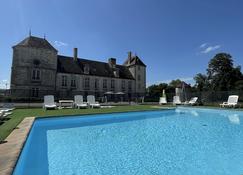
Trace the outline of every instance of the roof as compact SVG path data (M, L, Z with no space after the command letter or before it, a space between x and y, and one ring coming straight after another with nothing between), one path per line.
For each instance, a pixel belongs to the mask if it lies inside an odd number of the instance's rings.
M114 74L114 71L115 69L110 67L108 63L90 60L86 59L82 59L78 58L76 62L73 57L69 57L60 55L58 55L58 64L57 71L61 73L83 74L84 74L84 67L85 65L89 65L89 74L87 75L100 76L105 77L116 78ZM126 79L134 79L134 78L127 67L122 65L116 65L116 71L117 70L119 70L119 78Z
M133 57L127 59L124 63L124 65L130 66L134 65L138 65L146 67L146 66L142 61L136 54L135 56L131 56ZM130 59L130 64L129 62Z
M22 46L27 47L38 48L47 49L55 51L57 51L46 39L42 38L34 37L35 36L30 36L26 38L22 41L13 47Z

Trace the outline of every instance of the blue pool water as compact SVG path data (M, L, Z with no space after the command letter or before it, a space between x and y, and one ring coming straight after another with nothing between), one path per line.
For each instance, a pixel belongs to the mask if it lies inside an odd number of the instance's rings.
M243 116L243 112L239 112L223 110L193 109L191 108L178 108L175 110L144 112L122 113L116 114L94 115L78 117L49 118L36 120L16 166L14 175L124 175L194 175L198 174L203 175L239 175L243 174L243 127L242 122Z

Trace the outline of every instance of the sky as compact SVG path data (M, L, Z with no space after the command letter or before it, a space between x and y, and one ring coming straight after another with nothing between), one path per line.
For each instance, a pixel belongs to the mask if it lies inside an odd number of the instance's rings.
M127 52L130 51L139 56L147 66L147 85L155 84L163 82L167 83L174 79L180 79L193 84L193 77L198 73L205 73L209 60L217 53L222 52L226 52L231 54L234 60L235 65L243 65L243 0L85 0L43 0L39 1L35 0L4 0L0 2L0 88L6 87L6 83L9 85L11 71L12 57L12 46L29 36L30 29L33 36L44 37L58 50L58 54L72 56L74 47L78 47L78 57L83 58L107 62L108 58L112 57L116 58L118 64L123 64L127 56Z

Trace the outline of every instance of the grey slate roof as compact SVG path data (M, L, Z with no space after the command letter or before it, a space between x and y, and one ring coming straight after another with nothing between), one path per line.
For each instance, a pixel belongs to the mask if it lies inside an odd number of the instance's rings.
M124 63L124 65L132 66L133 65L138 65L146 67L146 66L139 57L135 55L136 56L132 56L132 58L130 60L130 65L129 62L129 57Z
M46 39L32 36L30 36L26 38L22 41L13 47L22 46L27 47L38 48L47 49L57 51Z
M84 59L80 59L80 58L76 61L74 61L74 58L60 55L58 55L58 64L57 71L61 73L67 73L80 74L84 74L84 65L89 65L89 75L107 77L111 77L115 78L114 73L113 74L114 69L110 67L108 63L90 60ZM119 71L119 78L128 79L134 79L134 78L127 67L122 65L116 65L116 67Z

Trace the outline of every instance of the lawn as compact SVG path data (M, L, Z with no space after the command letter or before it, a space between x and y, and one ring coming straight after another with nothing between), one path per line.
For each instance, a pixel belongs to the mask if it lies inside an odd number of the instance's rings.
M132 106L117 106L113 108L109 108L91 109L67 109L49 110L45 110L41 108L23 109L16 109L14 110L12 115L11 115L5 120L0 123L0 141L3 141L12 131L25 117L37 117L58 116L67 116L74 115L95 114L107 113L120 112L136 111L149 110L159 110L153 106L149 105L134 105Z

